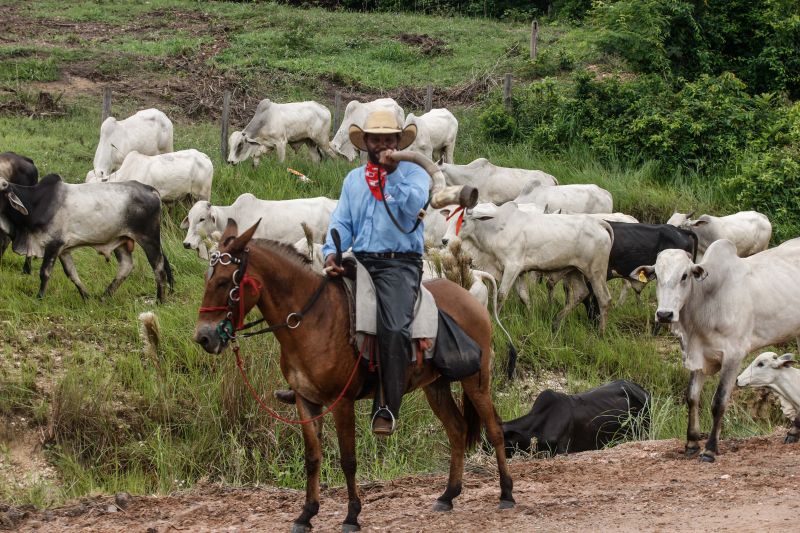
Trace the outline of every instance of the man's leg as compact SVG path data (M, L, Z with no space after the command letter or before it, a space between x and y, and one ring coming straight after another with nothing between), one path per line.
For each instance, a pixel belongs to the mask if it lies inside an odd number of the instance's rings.
M410 363L411 340L410 331L414 308L421 278L421 261L412 259L382 259L368 258L362 262L369 272L375 285L377 300L377 338L380 364L382 395L376 393L373 412L378 411L378 416L387 419L398 418L402 397L405 391L407 367ZM383 409L377 407L388 407L391 415Z

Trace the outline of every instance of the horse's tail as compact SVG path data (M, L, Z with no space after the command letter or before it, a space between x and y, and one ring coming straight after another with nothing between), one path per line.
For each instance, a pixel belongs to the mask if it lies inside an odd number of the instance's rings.
M480 417L474 405L467 395L468 394L464 393L462 402L463 408L463 415L467 423L466 440L466 450L468 451L474 448L481 440L481 430L482 426Z
M515 375L515 371L518 354L511 337L509 333L500 321L498 314L498 305L497 301L498 293L496 281L493 275L483 271L473 270L473 275L484 281L489 281L492 286L493 292L492 300L494 317L499 327L507 337L509 345L506 370L508 379L513 380Z

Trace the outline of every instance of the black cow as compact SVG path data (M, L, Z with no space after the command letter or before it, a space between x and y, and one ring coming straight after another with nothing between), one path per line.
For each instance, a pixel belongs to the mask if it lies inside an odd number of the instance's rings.
M158 300L163 301L165 280L173 287L172 269L162 251L160 230L161 212L160 196L154 188L135 181L112 183L92 183L72 184L64 183L59 175L49 174L33 187L15 185L0 177L0 226L13 226L15 233L13 244L15 252L28 256L43 256L38 297L43 297L56 258L60 259L65 272L85 299L87 292L75 269L70 250L83 246L91 246L108 259L112 250L119 264L116 277L106 290L106 295L111 295L130 273L133 267L132 253L134 241L142 247L155 274Z
M610 443L639 435L649 430L650 418L650 394L638 385L624 380L617 380L579 394L570 395L545 389L537 398L528 414L502 424L506 453L510 457L516 450L562 454L599 449Z
M681 249L691 253L694 261L697 251L697 237L693 232L667 224L652 224L609 222L614 232L614 238L609 257L607 276L608 280L617 277L627 278L638 266L655 264L657 255L665 249ZM599 308L591 290L589 296L583 301L590 319L599 316ZM644 283L630 280L634 289L638 293L644 288Z
M37 183L39 174L37 168L34 163L30 158L19 155L13 152L0 153L0 178L4 178L11 183L27 186L32 186ZM8 233L0 228L0 261L13 237L13 226ZM31 258L26 257L23 267L23 272L30 275L31 269Z

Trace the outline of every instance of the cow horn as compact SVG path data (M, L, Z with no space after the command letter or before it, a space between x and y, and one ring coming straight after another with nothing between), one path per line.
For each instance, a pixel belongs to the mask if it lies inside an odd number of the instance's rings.
M686 218L689 219L694 215L695 211L695 210L692 211L686 214Z
M444 175L439 167L433 161L421 154L407 150L394 152L389 156L396 161L406 161L415 163L423 167L430 176L432 181L430 205L437 209L448 205L457 204L464 207L473 207L477 204L478 198L478 190L470 186L447 186Z

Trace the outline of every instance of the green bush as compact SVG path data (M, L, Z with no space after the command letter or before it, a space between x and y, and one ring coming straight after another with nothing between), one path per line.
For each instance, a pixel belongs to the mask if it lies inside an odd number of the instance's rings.
M516 129L516 120L510 115L502 104L493 104L484 111L479 117L480 127L483 134L488 138L500 141L509 140L514 136Z
M784 119L775 129L771 138L773 146L762 152L751 153L744 161L740 173L724 182L724 186L734 194L737 207L741 209L755 209L767 215L773 223L773 240L777 242L800 236L800 103L796 103L789 110Z

